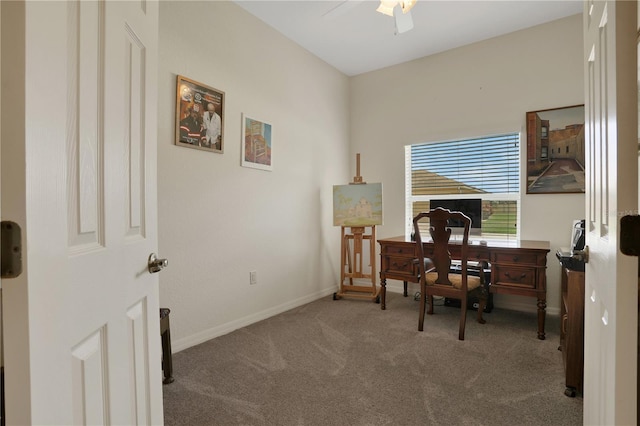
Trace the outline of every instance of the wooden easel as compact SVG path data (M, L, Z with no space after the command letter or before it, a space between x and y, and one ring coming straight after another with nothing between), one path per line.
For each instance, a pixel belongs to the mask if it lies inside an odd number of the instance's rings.
M375 233L375 225L370 226L361 226L355 227L341 226L341 278L339 291L333 294L333 299L336 300L343 297L350 297L364 299L369 299L379 303L380 299L380 290L376 284ZM369 257L371 269L370 273L365 273L363 267L363 242L369 242ZM360 153L356 154L356 175L349 184L365 184L360 173ZM372 285L354 285L354 279L369 279ZM369 234L366 234L366 228L370 228ZM344 283L348 278L348 284Z

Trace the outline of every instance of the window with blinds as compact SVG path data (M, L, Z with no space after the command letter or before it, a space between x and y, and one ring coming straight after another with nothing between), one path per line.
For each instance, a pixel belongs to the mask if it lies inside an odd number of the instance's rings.
M460 140L426 143L407 146L405 150L406 190L406 218L408 233L412 231L412 219L418 212L430 210L430 199L482 199L482 213L481 236L507 238L517 238L519 228L517 224L520 193L520 137L518 133L500 135Z

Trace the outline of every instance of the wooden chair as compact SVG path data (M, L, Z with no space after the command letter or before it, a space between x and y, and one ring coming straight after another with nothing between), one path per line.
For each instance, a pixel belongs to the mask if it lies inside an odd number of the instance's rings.
M485 324L482 314L486 304L488 294L484 282L484 267L487 265L482 262L478 265L479 271L479 276L469 275L468 254L468 241L471 221L469 217L460 212L444 209L439 207L430 211L420 213L413 219L418 258L421 288L420 311L418 329L423 332L424 319L427 297L429 304L429 315L433 314L433 295L457 299L461 301L460 313L459 340L464 340L467 307L468 296L477 296L479 300L477 319L479 323ZM460 252L461 269L460 273L451 273L451 255L449 249L451 229L447 227L449 219L455 219L461 221L464 225L463 239L461 243ZM433 250L426 259L419 223L423 218L429 218L429 230L433 245Z

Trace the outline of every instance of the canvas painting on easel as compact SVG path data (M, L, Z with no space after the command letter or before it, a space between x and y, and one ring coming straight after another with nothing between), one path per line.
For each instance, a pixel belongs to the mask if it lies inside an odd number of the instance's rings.
M354 227L383 225L382 198L382 183L373 183L371 184L358 184L334 185L333 190L333 222L334 226L344 226Z

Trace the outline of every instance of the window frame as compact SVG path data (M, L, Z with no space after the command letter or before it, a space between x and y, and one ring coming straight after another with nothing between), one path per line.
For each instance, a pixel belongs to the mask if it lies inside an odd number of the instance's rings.
M484 240L519 240L521 232L521 212L523 187L522 176L522 132L511 131L490 135L424 142L409 145L405 145L405 237L409 239L413 231L413 202L427 202L433 199L465 199L480 198L489 201L515 201L517 210L516 215L516 234L491 234L489 235L482 233L480 237ZM434 143L453 143L461 141L476 140L493 138L502 136L516 136L518 141L518 157L517 161L518 169L518 192L488 193L446 194L416 195L412 195L412 146Z

